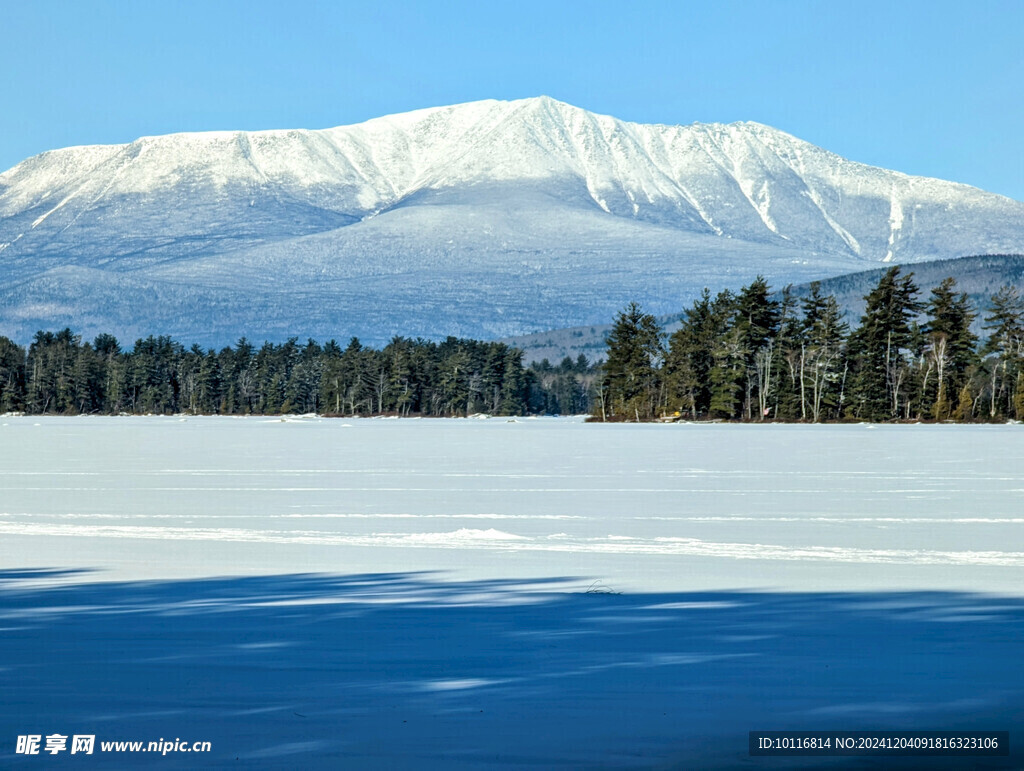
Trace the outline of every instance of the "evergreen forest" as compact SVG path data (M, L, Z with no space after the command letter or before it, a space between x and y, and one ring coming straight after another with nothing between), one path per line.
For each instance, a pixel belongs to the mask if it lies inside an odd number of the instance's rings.
M859 324L851 329L834 295L823 296L817 283L799 300L788 288L776 296L761 276L738 291L705 292L682 314L681 327L667 337L654 317L633 302L620 312L607 339L606 360L595 365L582 356L524 366L522 351L503 343L449 338L441 342L396 337L379 351L352 339L343 349L335 340L253 344L244 338L220 350L186 347L167 336L141 338L126 350L113 335L101 334L89 343L69 330L37 333L27 348L0 336L0 413L57 414L284 414L438 416L553 414L586 414L603 421L698 420L821 422L832 421L1024 421L1024 300L1013 285L998 289L981 316L951 277L925 295L898 266L886 271L868 295Z
M35 414L284 414L450 416L484 413L516 415L544 408L535 378L522 366L522 352L503 344L449 338L441 343L395 338L380 351L362 345L354 337L343 350L334 340L322 345L311 339L302 345L294 338L282 344L265 343L257 348L244 338L220 351L188 348L166 336L138 339L130 350L124 350L112 335L102 334L89 344L66 328L58 332L37 332L27 351L5 338L0 338L0 412L19 411Z
M603 420L710 419L745 421L999 421L1024 419L1024 302L1015 286L1003 286L993 296L981 320L984 339L972 330L979 315L953 278L946 278L924 298L913 277L895 266L887 270L866 297L866 307L857 327L851 329L833 295L823 296L816 282L799 302L787 288L777 299L761 276L735 293L725 290L713 296L707 289L682 316L682 326L666 340L654 317L632 303L618 315L608 339L608 351L592 413Z

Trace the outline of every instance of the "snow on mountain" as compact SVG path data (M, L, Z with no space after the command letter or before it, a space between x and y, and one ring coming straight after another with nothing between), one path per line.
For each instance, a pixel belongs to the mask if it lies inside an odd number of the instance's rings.
M191 133L142 138L126 145L65 148L30 158L0 176L0 333L26 339L37 328L68 324L88 334L108 329L122 335L168 332L212 345L245 334L253 338L306 334L386 340L393 334L501 336L607 320L623 303L636 298L655 312L675 311L703 287L737 286L761 272L776 284L835 275L883 262L910 262L981 253L1024 251L1024 204L959 184L916 177L854 163L767 126L751 123L672 126L632 124L542 97L509 102L489 101L422 110L326 130Z

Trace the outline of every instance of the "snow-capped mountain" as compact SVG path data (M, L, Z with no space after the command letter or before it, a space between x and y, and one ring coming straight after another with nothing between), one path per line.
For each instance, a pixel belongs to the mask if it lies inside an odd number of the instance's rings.
M110 330L122 336L160 332L206 343L300 335L385 340L394 334L500 336L606 320L626 302L635 298L656 313L679 309L702 287L736 286L761 273L777 284L833 275L888 261L905 262L1024 250L1024 203L956 184L856 164L767 126L751 123L669 126L632 124L542 97L510 102L486 101L406 113L335 129L181 134L143 138L126 145L77 147L42 153L0 175L0 333L26 339L35 329L69 325L85 334Z

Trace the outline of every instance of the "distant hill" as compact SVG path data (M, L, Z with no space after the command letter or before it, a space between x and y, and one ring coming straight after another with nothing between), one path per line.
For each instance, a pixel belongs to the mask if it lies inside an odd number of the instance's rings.
M1001 287L1008 284L1024 289L1024 254L979 255L900 266L903 274L912 273L920 291L919 298L926 302L932 289L951 276L957 280L960 291L966 292L979 316L974 325L975 332L981 334L982 317L987 313L991 296ZM525 361L539 361L545 358L556 364L567 355L575 359L581 353L593 361L604 358L606 334L612 329L610 324L555 330L504 340L523 349ZM834 294L849 323L855 327L865 308L864 298L891 266L842 275L820 281L822 295ZM684 307L678 313L660 316L659 321L668 334L676 330ZM798 298L808 296L811 283L792 286L792 293ZM715 294L721 287L709 287ZM781 292L777 290L775 298L779 299Z
M984 316L988 309L991 296L1001 287L1008 284L1024 289L1024 255L1020 254L981 255L900 266L904 275L913 273L914 283L921 289L919 299L927 302L931 290L948 277L956 279L959 291L966 292L979 316ZM865 308L864 298L877 283L888 267L833 277L820 282L822 295L834 294L851 325L857 323ZM809 283L793 287L793 291L799 298L809 294Z

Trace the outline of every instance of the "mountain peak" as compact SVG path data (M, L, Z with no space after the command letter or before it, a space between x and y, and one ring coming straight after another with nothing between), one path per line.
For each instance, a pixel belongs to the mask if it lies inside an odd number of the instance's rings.
M488 100L418 110L324 130L223 131L144 137L128 144L69 148L34 156L0 176L0 331L94 320L100 332L119 330L111 315L165 314L148 328L191 336L196 328L266 335L243 324L279 323L282 334L304 333L303 319L318 317L316 330L346 330L372 341L395 333L431 336L461 334L506 336L540 328L567 327L608 318L625 302L636 298L662 314L676 310L705 286L732 286L762 273L775 282L804 281L890 262L911 262L970 254L1024 252L1024 204L968 187L857 164L759 122L647 125L599 115L545 95L510 101Z

